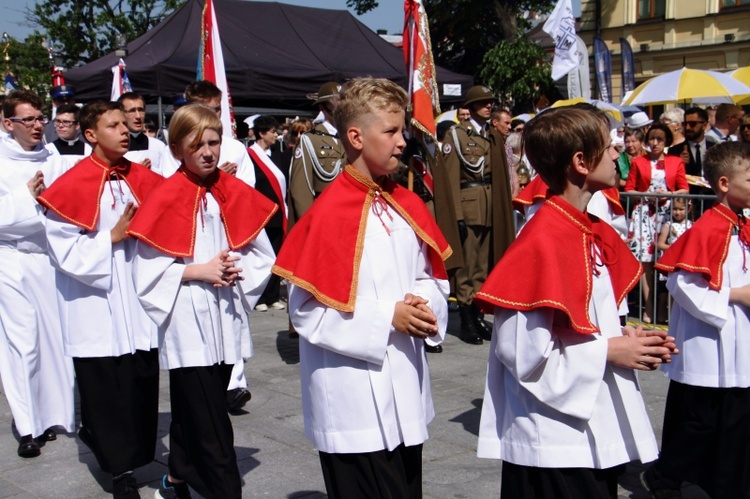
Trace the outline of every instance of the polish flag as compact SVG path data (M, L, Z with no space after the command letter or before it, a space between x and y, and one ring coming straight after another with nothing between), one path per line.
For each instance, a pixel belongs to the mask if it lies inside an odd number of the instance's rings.
M213 0L205 0L202 15L202 29L201 44L198 61L197 81L206 80L213 82L222 92L221 109L222 109L221 118L223 129L226 136L236 137L236 126L229 89L227 81L219 31Z

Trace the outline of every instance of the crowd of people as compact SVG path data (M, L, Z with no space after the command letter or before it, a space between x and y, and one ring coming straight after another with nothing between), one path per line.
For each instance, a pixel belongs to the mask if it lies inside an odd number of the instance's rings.
M161 141L146 116L145 98L130 91L115 101L72 105L70 88L57 88L51 139L40 96L25 90L11 92L2 102L4 132L0 149L0 374L19 438L18 456L33 459L60 430L77 435L111 476L114 498L140 498L135 471L155 459L159 370L169 372L171 414L168 468L156 497L190 498L191 490L209 499L243 496L229 413L251 400L244 367L252 352L249 313L289 309L289 335L299 340L304 429L319 455L328 497L422 497L422 451L434 413L426 353L441 353L451 302L458 309L461 341L474 345L491 342L477 456L503 460L501 496L537 498L616 498L618 477L628 461L657 462L641 476L652 497L678 497L682 481L696 482L714 498L749 497L750 372L745 364L750 288L746 262L750 233L742 213L750 204L750 125L739 106L719 105L713 126L705 109L669 110L654 124L645 113L635 113L622 130L612 129L607 115L590 105L544 110L530 120L514 119L486 86L469 88L453 122L438 124L435 142L406 122L407 93L388 79L361 78L321 86L313 103L318 118L282 124L269 115L248 119L254 142L248 147L221 128L221 91L208 81L191 82ZM647 303L651 301L654 268L674 300L669 332L624 325L629 295L639 283ZM662 367L670 378L661 455L638 387L636 371ZM718 202L691 215L690 201L662 196L711 191ZM619 191L637 194L637 203L623 208ZM80 396L80 420L75 420L74 391Z

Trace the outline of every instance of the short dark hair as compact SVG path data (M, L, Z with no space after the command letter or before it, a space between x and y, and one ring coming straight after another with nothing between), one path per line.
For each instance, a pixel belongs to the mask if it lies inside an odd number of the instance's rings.
M141 100L145 105L145 100L143 96L141 94L134 92L126 92L121 95L117 100L118 103L122 103L126 100Z
M573 156L578 152L582 152L586 163L590 165L597 165L605 153L610 139L609 132L609 120L602 112L593 107L583 108L574 106L546 110L533 118L525 125L523 133L523 149L529 161L545 182L553 194L561 194L567 186L567 173Z
M452 121L443 121L438 123L437 122L436 132L436 136L437 140L442 142L446 134L455 123Z
M660 123L653 123L646 134L646 141L650 135L652 131L659 130L665 133L665 144L668 148L672 144L673 140L673 135L670 129L667 125Z
M698 107L690 107L692 108L688 108L685 112L685 120L688 114L697 114L701 120L708 122L709 118L707 111L705 109Z
M270 116L260 116L254 120L252 130L256 135L260 133L266 133L270 130L274 128L279 128L279 123L274 117Z
M717 191L718 180L723 176L729 176L736 171L741 162L746 161L750 161L750 143L729 141L727 142L722 142L708 149L707 150L703 161L705 178L714 190Z
M8 94L2 104L2 108L4 117L9 118L15 116L16 107L21 104L30 104L33 108L41 111L43 107L43 102L39 95L32 91L28 90L15 90Z
M123 107L120 102L104 101L95 101L85 105L80 111L79 117L79 121L82 133L91 128L95 127L98 120L102 115L110 111L116 110L123 111Z
M57 107L56 115L70 113L74 114L74 119L78 121L79 111L80 113L80 108L74 104L64 104Z
M192 82L185 88L185 96L187 103L204 102L217 98L221 98L222 92L215 84L207 80L202 80L200 81Z

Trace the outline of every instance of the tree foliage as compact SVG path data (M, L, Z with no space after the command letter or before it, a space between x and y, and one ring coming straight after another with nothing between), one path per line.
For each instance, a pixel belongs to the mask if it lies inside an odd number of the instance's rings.
M44 36L36 32L27 37L23 42L11 38L7 52L9 59L7 67L3 66L3 76L7 69L12 73L18 87L34 91L43 98L47 96L52 83L48 57L48 52L43 46Z
M518 37L511 42L501 41L486 53L483 60L480 76L482 82L495 90L501 100L510 107L515 103L535 102L552 83L549 64L545 62L546 55L543 49L534 43L523 37Z
M61 58L65 67L72 67L78 64L90 62L116 49L115 35L122 32L130 42L156 25L177 8L186 2L183 0L39 0L27 13L27 19L31 25L40 29L54 42L57 56Z

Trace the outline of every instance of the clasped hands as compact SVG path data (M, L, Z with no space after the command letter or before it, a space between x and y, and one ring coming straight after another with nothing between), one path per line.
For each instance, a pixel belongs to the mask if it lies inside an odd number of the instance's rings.
M392 324L396 330L407 335L422 339L436 336L438 332L437 318L429 307L427 306L428 300L410 293L407 293L402 301L396 303Z

